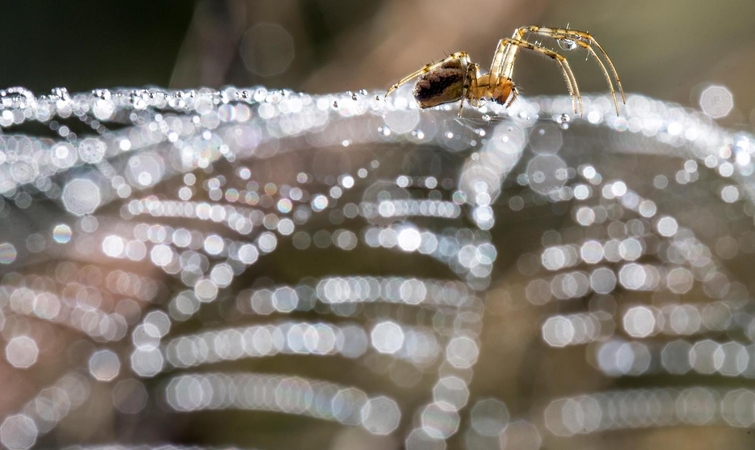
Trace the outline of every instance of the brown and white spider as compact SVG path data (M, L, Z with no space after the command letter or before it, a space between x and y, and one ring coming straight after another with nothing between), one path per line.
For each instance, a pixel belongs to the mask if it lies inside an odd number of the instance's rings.
M459 114L461 118L464 100L474 107L479 107L482 101L490 100L507 107L514 101L518 94L515 84L512 79L513 70L519 48L533 51L553 59L559 64L572 100L574 112L582 115L583 111L582 99L573 73L566 59L559 53L524 40L527 35L532 34L548 37L557 40L562 48L570 50L579 46L586 49L599 63L611 91L618 116L619 107L611 76L602 60L594 50L593 45L604 57L616 81L624 104L626 101L619 77L613 64L605 51L589 33L575 30L534 26L525 26L517 29L511 38L500 39L495 53L489 73L480 75L478 63L472 63L467 52L457 52L438 62L429 64L405 77L391 87L384 96L387 96L400 86L416 77L419 77L413 91L413 95L421 108L428 108L443 104L461 100Z

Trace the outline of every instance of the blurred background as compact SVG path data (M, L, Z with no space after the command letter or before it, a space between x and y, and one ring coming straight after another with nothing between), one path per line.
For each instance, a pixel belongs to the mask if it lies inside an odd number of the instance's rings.
M489 65L498 40L511 34L516 27L531 24L590 31L613 58L626 90L698 108L702 91L710 84L724 86L732 94L710 100L734 104L722 123L735 126L754 123L755 94L751 80L755 69L755 5L749 0L614 0L610 1L508 0L433 1L415 0L236 0L99 2L95 1L51 2L32 0L23 2L2 2L4 23L0 30L0 86L21 86L44 92L61 85L72 91L87 91L93 88L155 86L179 88L262 85L316 93L384 89L404 75L453 51L467 51L483 68ZM515 79L525 95L562 94L566 91L558 71L551 61L525 54L516 67ZM582 92L603 92L607 89L597 67L578 51L571 57Z
M1 317L6 361L0 361L1 416L72 410L48 420L52 430L29 430L22 418L0 429L0 443L10 448L55 447L78 443L238 445L263 448L400 449L419 428L443 431L446 440L417 438L411 449L666 448L754 448L755 392L742 389L724 410L715 394L751 387L755 376L755 318L749 294L755 242L751 188L753 146L746 136L734 144L709 124L750 132L755 124L755 3L748 0L627 0L605 1L505 0L279 0L0 2L0 87L22 86L42 95L57 87L87 94L96 88L145 87L180 89L262 86L318 94L384 90L407 73L455 51L465 51L486 68L500 39L528 23L590 31L614 61L625 90L704 112L699 121L640 97L617 118L599 100L592 103L598 119L559 126L547 119L484 123L490 135L519 145L502 159L503 150L477 147L481 120L453 121L441 110L350 114L371 96L337 108L330 98L300 116L324 118L319 125L295 130L282 112L288 100L264 91L257 103L232 110L117 104L126 114L112 114L116 101L96 93L82 101L102 107L89 114L14 126L32 115L2 116L2 158L57 152L52 179L21 188L0 203L0 239L21 243L0 249L4 290L0 301L9 318ZM277 220L287 217L295 188L303 210L310 193L327 192L331 211L301 225L304 242L281 237L281 245L255 265L239 257L228 297L292 286L309 293L317 280L332 275L366 275L388 286L396 274L448 281L472 306L456 316L418 312L407 298L343 311L321 305L267 316L226 298L192 316L168 307L220 258L201 244L171 261L177 268L147 260L146 246L185 226L201 238L245 239L213 222L123 212L155 198L225 205L245 201ZM197 378L188 378L184 404L168 397L181 364L156 368L137 358L141 339L177 338L293 317L313 322L325 317L340 325L350 318L373 330L384 324L386 339L396 335L393 321L416 325L419 350L460 330L475 334L475 343L427 366L391 361L375 342L352 361L336 355L325 364L315 354L197 361ZM478 280L423 253L408 255L369 243L350 253L369 226L389 228L390 222L347 221L340 207L389 198L456 201L464 176L485 178L475 159L487 151L496 173L495 227L485 227L473 217L471 200L454 217L411 220L459 244L495 246L484 288L469 288ZM400 400L403 416L388 408L373 417L397 419L380 430L362 416L359 427L297 415L190 408L207 371L294 374L361 387ZM51 326L12 295L26 283L74 298L84 310L89 300L130 326L159 329L159 338L128 332L104 345L101 335ZM563 95L568 91L553 61L522 52L513 76L524 97ZM609 92L598 66L581 51L567 52L583 94ZM216 157L208 167L176 157L173 141L160 134L165 110L194 155ZM635 259L670 277L650 287L613 276L613 267L636 267ZM93 182L80 182L95 150L117 169L103 165L102 205L88 196ZM569 201L532 186L535 173L552 175L570 169ZM680 137L681 126L726 143L712 158ZM589 293L585 274L565 269L600 262L609 287ZM54 382L70 399L87 398L84 408L62 407L39 391ZM456 417L426 408L429 398L454 397L460 405ZM223 160L217 147L224 143L241 148L239 160ZM596 326L580 335L563 331L579 321ZM647 209L630 208L619 199L628 192ZM450 373L462 387L435 384ZM469 358L462 370L442 359ZM81 394L77 384L85 377L92 393ZM96 142L88 147L77 141L75 132ZM291 385L292 398L310 385ZM354 238L341 248L336 233ZM558 291L558 279L578 293ZM194 128L193 112L208 119ZM71 366L83 378L67 379ZM358 184L347 192L343 179Z

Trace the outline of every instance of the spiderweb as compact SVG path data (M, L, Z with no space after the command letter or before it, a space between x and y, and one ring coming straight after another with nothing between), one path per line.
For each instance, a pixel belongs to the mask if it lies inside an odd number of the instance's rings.
M455 106L420 112L405 89L384 100L366 92L316 96L262 88L183 91L124 89L70 95L64 88L38 97L21 87L0 91L0 325L3 345L0 442L8 448L81 446L87 448L294 448L521 449L631 446L673 436L681 449L691 440L741 447L755 418L755 345L750 266L755 250L752 193L754 137L719 128L702 115L643 96L631 95L618 118L608 97L585 97L585 118L571 117L568 97L521 98L508 111L491 104L457 119Z

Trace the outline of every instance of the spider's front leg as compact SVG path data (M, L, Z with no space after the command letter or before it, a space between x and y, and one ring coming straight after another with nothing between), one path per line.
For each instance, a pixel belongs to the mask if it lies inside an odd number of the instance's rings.
M624 104L626 100L619 76L609 56L591 34L586 32L559 28L550 28L531 25L518 28L514 33L513 38L522 41L527 34L535 34L551 38L562 42L566 41L586 49L589 53L593 55L600 66L610 90L615 104L617 115L619 114L619 107L611 77L604 63L594 50L593 46L597 47L599 51L605 58L615 79Z
M558 63L561 70L569 91L575 113L583 114L583 107L581 97L576 79L566 59L561 55L549 49L523 41L511 38L505 38L500 40L490 71L490 80L491 88L495 89L506 84L512 83L514 65L516 60L517 52L520 48L539 53L552 59Z

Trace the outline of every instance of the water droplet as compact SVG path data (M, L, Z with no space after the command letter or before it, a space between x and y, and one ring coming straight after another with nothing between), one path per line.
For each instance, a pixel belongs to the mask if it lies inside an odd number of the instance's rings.
M334 101L333 103L333 107L336 108L340 107L339 106L337 101Z
M53 230L53 239L58 243L63 244L67 243L71 240L72 234L72 230L68 225L64 224L60 224L55 226Z
M558 40L558 44L561 49L566 51L570 51L574 50L577 46L576 42L574 40L564 39L560 39L562 40Z
M558 119L558 123L559 123L562 129L567 129L569 128L570 116L566 114L562 114Z
M488 114L484 114L483 116L482 114L482 119L487 122L490 122L491 120L491 116Z
M62 87L56 87L58 88L53 88L51 91L53 96L58 98L61 100L65 101L69 101L70 97L68 92L66 88Z
M367 90L363 89L362 88L359 92L360 95L367 95Z
M110 99L111 95L110 91L106 89L96 89L94 90L93 91L93 95L98 98L103 100Z
M351 99L354 101L356 101L358 98L356 93L352 93L351 95Z

